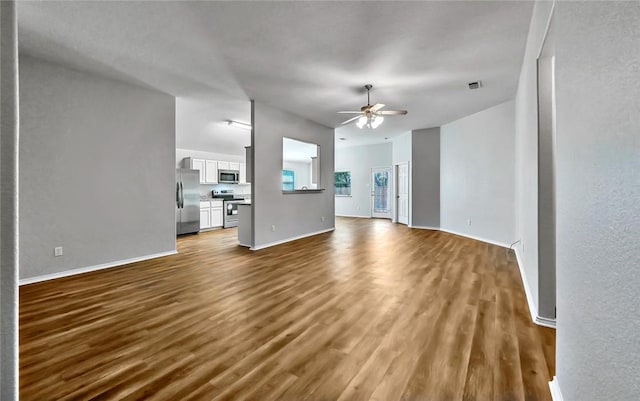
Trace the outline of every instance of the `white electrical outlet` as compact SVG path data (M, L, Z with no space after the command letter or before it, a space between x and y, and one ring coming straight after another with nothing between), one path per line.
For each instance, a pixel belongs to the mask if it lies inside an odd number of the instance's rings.
M471 219L467 219L467 225L470 226L471 226Z
M61 246L54 248L54 255L55 257L62 256L63 254L63 247Z
M325 222L325 218L323 215L321 218L322 223L323 222Z
M276 226L274 225L271 226L271 231L274 232L276 231Z

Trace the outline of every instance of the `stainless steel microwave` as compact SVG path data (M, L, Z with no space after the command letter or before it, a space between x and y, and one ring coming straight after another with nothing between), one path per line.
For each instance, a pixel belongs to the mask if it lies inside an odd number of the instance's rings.
M237 184L239 181L239 171L235 170L218 170L218 183L220 183Z

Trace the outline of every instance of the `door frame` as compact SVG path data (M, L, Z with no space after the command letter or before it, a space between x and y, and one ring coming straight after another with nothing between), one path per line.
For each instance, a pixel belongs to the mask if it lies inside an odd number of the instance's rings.
M402 161L393 163L393 178L394 184L392 188L393 194L392 194L394 201L393 200L392 223L398 223L398 209L399 211L398 203L399 199L397 193L398 195L398 182L399 184L398 173L399 167L404 164L408 165L407 166L408 186L408 218L407 226L410 227L412 222L412 201L411 203L412 195L412 180L411 161Z
M389 219L393 221L394 216L394 212L396 204L394 194L395 181L394 176L394 166L382 166L378 167L371 167L369 177L370 193L370 197L369 218L376 218ZM389 184L389 195L390 199L389 210L389 217L377 217L373 216L374 211L373 178L373 174L374 170L379 170L382 169L389 170L389 178L391 182Z

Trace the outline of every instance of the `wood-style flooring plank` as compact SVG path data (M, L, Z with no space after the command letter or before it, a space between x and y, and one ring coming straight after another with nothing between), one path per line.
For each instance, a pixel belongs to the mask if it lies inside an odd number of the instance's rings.
M69 400L318 400L551 401L547 383L554 374L555 332L532 324L514 254L507 249L439 231L417 230L378 219L337 218L336 231L253 252L237 245L237 230L218 230L177 239L178 254L119 267L20 287L20 399L28 401Z

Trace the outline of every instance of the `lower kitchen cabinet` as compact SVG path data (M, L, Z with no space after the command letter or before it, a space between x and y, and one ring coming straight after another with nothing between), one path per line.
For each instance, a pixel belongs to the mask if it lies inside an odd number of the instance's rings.
M223 225L223 207L222 202L219 202L219 206L218 207L218 202L212 200L211 205L211 213L210 217L211 227L222 227Z
M214 228L223 227L223 205L222 201L200 201L200 229L203 230Z
M211 224L211 218L210 220L211 213L211 209L209 208L201 208L200 211L200 229L202 230L207 229L212 227Z

